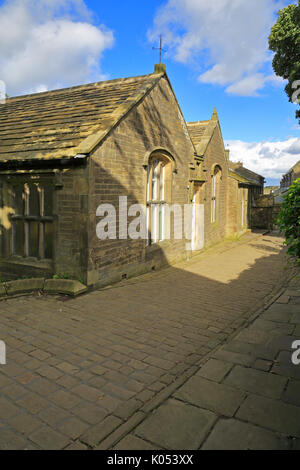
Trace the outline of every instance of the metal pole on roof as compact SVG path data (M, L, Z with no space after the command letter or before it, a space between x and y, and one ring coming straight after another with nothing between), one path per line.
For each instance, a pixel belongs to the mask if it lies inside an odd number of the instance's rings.
M162 34L160 34L160 44L159 48L153 47L152 48L153 50L157 50L161 51L159 53L159 62L161 65L162 61L162 52L166 52L165 51L162 46L163 44L162 38Z
M160 33L160 64L162 61L162 36Z

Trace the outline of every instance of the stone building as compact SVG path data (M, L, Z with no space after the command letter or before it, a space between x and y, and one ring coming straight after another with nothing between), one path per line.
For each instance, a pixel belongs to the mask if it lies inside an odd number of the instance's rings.
M266 195L273 194L277 192L279 190L280 186L265 186L264 189L264 194Z
M157 64L153 74L109 81L7 99L0 112L0 278L15 278L23 276L48 277L58 274L78 279L89 285L100 286L176 262L230 235L241 232L238 222L234 222L242 205L235 200L234 190L249 189L249 175L244 177L231 167L225 150L216 109L210 120L186 124L163 64ZM145 206L145 237L128 237L128 232L138 213L128 213L128 209L137 204ZM191 211L191 234L186 237L184 217L177 217L176 210L183 213L187 204ZM99 228L106 218L108 227L116 221L116 226L113 236L99 238ZM245 223L241 228L246 229L250 226Z
M281 180L280 184L280 188L284 189L288 189L296 179L300 178L300 159L288 172L284 174Z
M200 181L193 177L192 172L190 180L192 184L192 191L198 193L198 202L204 205L204 217L201 225L204 233L204 245L208 246L226 237L227 221L227 203L228 181L228 158L225 149L218 117L216 107L210 120L204 121L192 122L188 123L188 129L196 149L197 158L202 159L202 165L198 166L198 173L200 169Z
M264 192L264 177L244 167L241 162L229 162L229 169L230 183L228 193L228 207L227 220L228 234L236 234L240 235L246 231L247 229L256 227L253 218L253 208L257 206L257 201Z
M252 215L252 225L254 228L269 229L277 228L277 220L283 204L284 198L288 193L289 188L297 178L300 178L300 159L294 166L283 175L280 183L280 187L272 187L271 191L266 191L266 187L263 196L258 197L251 211Z
M207 246L225 237L240 236L251 227L251 208L255 203L256 198L263 193L264 181L263 177L245 168L241 162L236 163L229 161L229 150L225 149L216 107L210 120L188 123L188 128L196 149L197 154L203 158L203 169L205 176L204 183L202 183L202 201L205 207L205 215L203 225L205 244Z

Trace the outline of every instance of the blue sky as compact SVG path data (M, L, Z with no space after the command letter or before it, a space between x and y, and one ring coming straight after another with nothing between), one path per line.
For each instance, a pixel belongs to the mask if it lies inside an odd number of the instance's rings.
M135 0L120 1L85 0L0 0L0 70L9 95L40 91L93 81L152 73L158 58L158 51L152 50L152 46L157 46L159 33L163 34L166 52L163 61L182 110L187 121L208 119L211 115L213 107L217 106L224 139L231 150L232 160L242 160L247 167L266 176L268 184L278 183L281 174L288 170L300 157L299 127L295 118L296 106L288 102L284 89L284 82L274 76L271 65L272 55L267 49L267 38L279 8L295 2L283 0L201 0L149 0L142 2Z
M295 105L289 103L282 86L269 86L261 92L259 97L243 97L226 94L222 86L199 83L197 79L201 65L191 66L177 62L170 54L166 53L163 60L167 67L167 72L184 114L187 120L203 120L209 118L215 105L217 107L219 116L222 121L222 128L225 139L257 140L284 139L290 136L296 136L299 132L292 128L296 124L295 117ZM158 62L158 52L152 50L152 43L147 40L147 31L152 28L154 18L159 6L167 2L151 0L141 2L134 0L115 2L116 8L112 9L110 3L88 0L87 5L97 13L99 20L113 29L115 37L115 47L105 55L101 65L104 72L108 71L112 78L149 73L154 69L154 62ZM158 47L157 43L153 42L153 46Z

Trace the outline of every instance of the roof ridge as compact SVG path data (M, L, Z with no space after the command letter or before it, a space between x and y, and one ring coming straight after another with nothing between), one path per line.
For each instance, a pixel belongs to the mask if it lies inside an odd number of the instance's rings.
M42 92L37 92L28 94L9 97L6 100L7 103L11 103L15 101L21 100L25 98L40 97L47 95L54 94L67 91L73 91L77 89L82 90L86 88L92 87L109 85L113 82L122 82L126 81L130 82L138 79L149 78L155 78L160 75L156 73L152 73L143 75L128 77L123 77L114 79L88 83L80 85L74 85L74 86L55 89Z
M0 163L12 160L72 158L80 154L88 155L100 144L128 113L144 99L166 74L162 73L153 73L147 75L116 79L30 95L8 99L3 108L7 107L4 116L0 114ZM28 136L24 149L20 147L21 140L24 139L24 133ZM54 132L48 137L47 129L56 130L57 139ZM74 139L66 138L66 131L73 135ZM54 101L57 105L53 111L51 105ZM99 105L97 105L97 95L99 95ZM41 108L43 113L38 113Z
M193 121L187 122L187 125L193 125L207 123L211 121L209 120L205 120L201 121Z
M241 182L247 182L247 181L255 185L260 185L260 183L258 180L248 177L250 176L244 175L242 174L237 171L236 170L236 169L229 168L229 176L234 177L234 175L235 175L240 178L235 178L237 179ZM260 175L250 170L247 170L255 174L261 178L265 178Z
M261 178L263 178L265 177L256 172L252 170L247 167L243 166L239 166L237 167L230 168L233 171L239 175L244 177L247 178L247 177L244 173L243 175L243 171L245 171L252 174L253 175L257 176ZM229 161L229 167L231 163L235 164L240 162L235 162Z

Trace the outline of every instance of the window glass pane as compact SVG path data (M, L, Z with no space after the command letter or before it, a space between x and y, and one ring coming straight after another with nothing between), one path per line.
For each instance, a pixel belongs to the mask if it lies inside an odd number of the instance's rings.
M160 205L159 208L159 240L162 241L163 239L163 221L164 209L163 205Z
M156 236L156 226L157 228L156 219L157 207L154 203L152 206L151 204L151 239L154 243L155 242L157 237Z
M29 188L30 191L29 196L29 215L38 216L39 216L40 212L39 209L39 199L38 186L35 184L31 184Z
M147 201L151 200L150 199L150 195L151 189L150 185L151 173L151 168L148 164L147 171Z
M51 223L45 223L44 226L44 255L46 259L52 259L53 253L53 224Z
M31 257L35 257L37 258L39 254L39 223L37 222L30 222L29 227L29 256Z
M160 181L160 200L164 200L164 187L165 171L165 167L163 166L161 166Z
M159 175L159 166L157 161L156 160L153 164L153 168L152 187L152 200L157 200L158 198L158 193Z
M151 240L150 227L150 208L148 205L147 210L147 236L146 245L150 244L149 243L150 238Z
M39 258L43 258L52 259L52 247L53 229L52 222L47 223L40 220L29 220L33 216L39 218L44 216L52 217L53 213L53 189L50 183L46 186L32 180L25 184L20 177L20 182L16 181L12 186L12 204L15 215L22 217L22 220L15 220L12 222L11 241L11 251L12 255Z
M30 211L30 189L28 184L27 183L24 185L23 194L23 199L24 207L23 212L25 215L29 215Z
M41 217L44 216L44 188L40 185L38 186L39 202L39 214Z
M52 216L53 214L53 192L52 187L48 186L44 186L44 215L47 216Z
M23 186L15 186L13 189L13 208L15 212L15 215L23 215L23 208L24 210L23 203Z
M24 256L24 225L23 221L19 220L17 220L13 222L12 226L12 230L13 240L12 247L13 255L20 256Z

